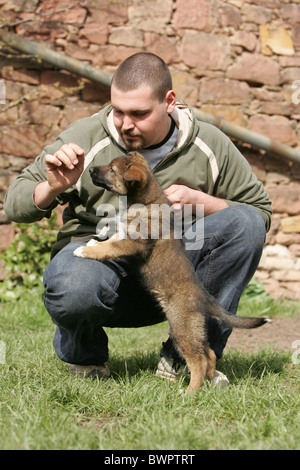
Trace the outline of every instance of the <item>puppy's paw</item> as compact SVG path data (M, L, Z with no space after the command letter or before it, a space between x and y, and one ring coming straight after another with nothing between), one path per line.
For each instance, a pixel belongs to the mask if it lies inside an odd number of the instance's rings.
M87 246L97 246L99 245L99 241L98 243L95 239L91 239L87 244Z
M86 258L84 251L84 248L85 247L81 246L79 247L73 252L74 256L82 258Z

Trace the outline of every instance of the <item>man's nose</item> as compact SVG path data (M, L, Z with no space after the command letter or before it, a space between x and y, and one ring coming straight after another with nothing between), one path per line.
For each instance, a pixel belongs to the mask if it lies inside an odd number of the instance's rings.
M122 127L124 131L129 130L134 128L134 124L130 117L128 116L124 116L123 119Z

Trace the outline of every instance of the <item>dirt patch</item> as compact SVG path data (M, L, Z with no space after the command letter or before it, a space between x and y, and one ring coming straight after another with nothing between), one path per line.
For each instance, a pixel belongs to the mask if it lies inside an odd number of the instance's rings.
M300 347L300 312L299 312L292 318L273 318L271 323L269 323L259 328L252 330L242 330L234 329L228 341L226 348L227 350L232 349L238 349L245 352L252 352L262 347L269 347L275 350L287 350L293 352ZM293 344L295 341L299 341L298 345Z

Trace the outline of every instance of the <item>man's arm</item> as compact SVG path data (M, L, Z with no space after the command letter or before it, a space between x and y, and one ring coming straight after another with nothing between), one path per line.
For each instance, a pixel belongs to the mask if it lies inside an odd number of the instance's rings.
M42 155L36 158L35 162L27 167L8 188L5 198L4 206L6 215L9 220L19 223L31 223L51 215L51 210L58 204L57 197L77 182L83 170L84 164L84 150L76 144L63 144L59 139L53 148L53 155L42 153Z

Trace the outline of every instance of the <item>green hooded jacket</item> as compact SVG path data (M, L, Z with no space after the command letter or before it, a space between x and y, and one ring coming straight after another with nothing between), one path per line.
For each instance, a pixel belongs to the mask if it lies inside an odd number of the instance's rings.
M40 155L17 178L8 189L5 199L5 211L8 219L17 222L29 223L40 220L44 217L50 217L52 210L59 204L68 204L63 215L63 225L58 234L57 242L53 249L53 255L71 240L87 240L97 233L101 217L108 215L102 209L109 203L118 210L119 204L118 198L110 192L93 185L88 169L92 166L108 164L112 159L128 153L113 123L113 114L111 104L92 116L76 121L60 134L54 143L45 147ZM260 213L264 220L267 230L269 230L272 210L269 198L262 185L253 173L249 164L227 136L214 126L196 119L191 109L186 103L179 101L172 115L179 129L177 143L171 152L162 159L153 170L158 181L164 189L174 183L179 177L189 185L210 195L225 199L229 205L238 204L248 204ZM35 205L33 198L35 188L38 183L47 179L45 165L45 154L54 154L64 143L77 143L85 152L84 170L77 184L58 196L52 205L45 211Z

